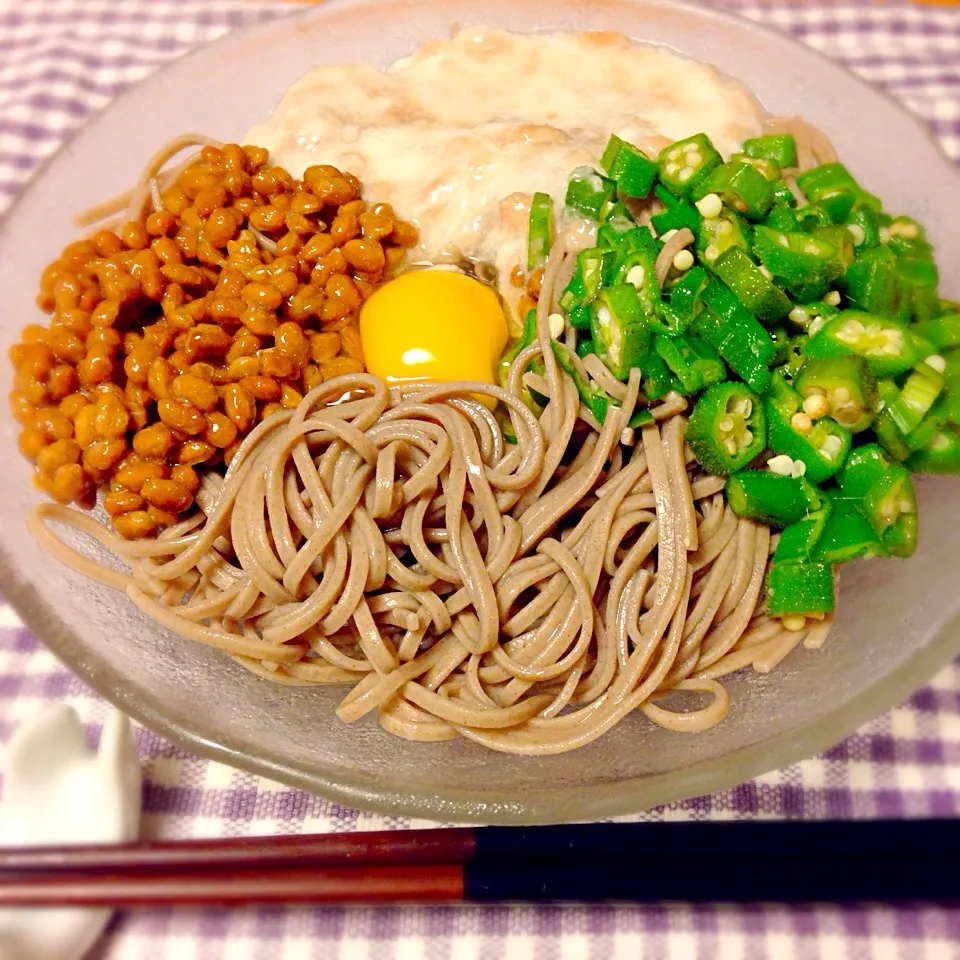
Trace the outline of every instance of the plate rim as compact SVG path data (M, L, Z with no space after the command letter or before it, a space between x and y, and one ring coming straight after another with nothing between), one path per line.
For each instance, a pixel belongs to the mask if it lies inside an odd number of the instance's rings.
M200 756L304 790L344 805L389 814L478 823L531 824L635 814L657 805L723 791L770 771L786 767L821 752L841 741L870 719L893 708L930 679L960 653L960 610L949 620L929 643L912 654L901 666L832 711L803 726L677 771L588 786L529 790L516 803L497 805L471 800L469 791L417 791L415 784L371 786L360 777L332 778L322 771L307 772L292 765L230 746L228 736L217 742L170 719L148 703L138 701L108 677L121 675L111 666L95 665L73 651L79 648L72 630L45 606L32 602L32 584L21 580L7 551L0 543L0 591L35 637L91 689L146 727L177 746ZM321 19L347 9L395 5L406 0L330 0L322 6L291 10L287 15L242 26L168 61L115 97L80 125L36 169L5 212L0 225L0 240L6 235L13 212L42 188L47 170L92 122L100 121L122 101L141 94L144 87L159 83L170 69L238 36L303 19ZM703 7L680 0L628 0L632 6L665 9L724 24L787 44L847 74L855 83L886 100L934 148L938 158L960 177L959 171L928 124L891 95L818 50L792 36L725 9ZM443 0L425 0L420 6L442 4ZM538 0L548 11L550 2Z

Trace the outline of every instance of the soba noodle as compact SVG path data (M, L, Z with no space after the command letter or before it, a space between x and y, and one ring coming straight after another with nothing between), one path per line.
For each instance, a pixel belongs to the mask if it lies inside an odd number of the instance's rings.
M773 545L769 528L737 517L724 502L722 479L702 474L685 445L685 398L672 394L651 411L655 421L636 432L628 426L639 396L639 370L623 385L589 360L582 367L618 400L601 426L581 404L572 379L561 370L550 347L549 316L568 263L569 237L559 236L548 264L538 305L538 342L519 353L504 389L474 382L392 388L365 373L332 379L311 390L296 409L275 414L248 434L224 475L206 474L193 516L150 540L125 541L89 515L48 502L34 509L31 531L50 552L82 574L124 592L152 621L193 641L214 646L259 677L290 685L349 685L336 715L348 723L375 711L386 731L411 740L438 741L461 735L492 749L519 754L554 754L589 744L634 710L669 730L698 733L726 717L730 699L719 679L746 666L768 673L800 642L820 647L830 620L791 632L762 610L762 587ZM103 565L67 545L49 528L52 520L94 537L131 568L128 574ZM188 138L158 153L136 188L98 213L148 202L152 179L171 155L198 138ZM497 400L507 408L516 443L508 442L500 421L479 398ZM523 402L523 390L532 383L549 401L538 419ZM663 249L672 257L692 240L683 230ZM811 152L825 149L807 138Z

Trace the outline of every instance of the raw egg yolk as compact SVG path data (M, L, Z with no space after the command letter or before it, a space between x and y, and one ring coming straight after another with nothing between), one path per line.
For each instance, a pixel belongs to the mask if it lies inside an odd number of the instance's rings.
M391 383L415 381L438 382L469 380L497 384L497 366L508 338L507 323L497 295L491 288L461 273L436 269L421 269L404 274L385 284L366 301L360 314L360 332L365 362L369 372Z

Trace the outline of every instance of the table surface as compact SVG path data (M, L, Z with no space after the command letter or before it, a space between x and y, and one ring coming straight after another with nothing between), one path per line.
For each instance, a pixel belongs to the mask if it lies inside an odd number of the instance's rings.
M777 958L829 958L835 960L960 958L960 909L814 906L802 908L668 905L655 907L547 906L151 911L118 916L91 960L339 960L553 958ZM131 84L191 48L239 27L296 12L297 4L243 0L0 0L0 214L36 169L84 120ZM729 792L662 807L629 820L777 817L957 816L960 812L960 661L943 670L931 685L822 756L749 782ZM792 34L880 85L930 123L951 157L960 160L960 6L891 3L758 3L724 0L723 6ZM139 731L145 781L143 831L149 837L179 838L411 827L423 822L358 812L180 751L147 731ZM75 706L94 737L108 707L42 648L0 599L0 741L52 700Z

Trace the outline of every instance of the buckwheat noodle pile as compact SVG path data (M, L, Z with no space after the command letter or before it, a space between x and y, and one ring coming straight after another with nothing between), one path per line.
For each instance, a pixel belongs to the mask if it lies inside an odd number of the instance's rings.
M701 732L719 723L729 711L729 697L719 679L746 666L769 672L802 640L809 648L823 644L830 621L793 633L762 611L762 586L773 544L769 528L735 516L723 500L723 479L704 475L684 446L686 400L673 394L652 409L656 422L635 432L627 426L639 399L639 371L625 384L607 383L619 401L600 426L582 406L572 379L558 367L551 348L548 319L569 264L572 238L561 233L554 244L538 303L539 341L516 357L506 389L470 382L391 388L369 374L350 375L325 382L306 395L299 406L263 421L245 440L224 475L206 474L193 516L149 540L125 541L89 515L51 503L37 506L29 521L32 532L53 555L88 577L123 591L150 619L188 639L217 647L258 676L290 685L342 684L349 687L336 712L348 723L375 711L385 730L410 740L437 741L462 735L493 749L518 754L557 754L590 743L636 709L670 731ZM52 520L94 537L131 568L128 574L98 563L65 543L49 528ZM505 405L518 443L507 443L500 423L482 397ZM550 400L539 420L521 399L530 384Z

